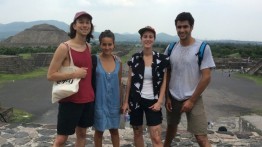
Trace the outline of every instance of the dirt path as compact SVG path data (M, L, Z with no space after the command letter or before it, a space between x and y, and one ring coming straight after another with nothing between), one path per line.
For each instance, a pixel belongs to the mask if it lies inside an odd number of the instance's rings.
M204 102L205 102L208 120L215 120L220 117L235 116L241 115L255 110L262 110L261 106L262 104L262 86L257 85L253 81L241 78L238 78L233 75L229 78L228 76L224 75L218 70L213 72L212 82L210 84L208 88L204 93ZM33 121L36 122L51 124L55 124L57 119L56 120L57 110L57 104L51 104L51 87L52 83L47 81L45 77L40 77L38 78L16 81L0 85L0 102L1 106L8 107L13 107L27 111L34 115Z

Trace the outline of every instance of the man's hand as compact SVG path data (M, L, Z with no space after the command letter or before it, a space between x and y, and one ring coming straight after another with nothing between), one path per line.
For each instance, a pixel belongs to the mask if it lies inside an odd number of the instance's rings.
M187 100L183 103L183 105L181 109L181 113L186 112L190 112L192 109L194 105L194 103L189 99Z
M172 112L172 106L171 99L170 98L166 98L166 104L165 102L166 109L170 112Z

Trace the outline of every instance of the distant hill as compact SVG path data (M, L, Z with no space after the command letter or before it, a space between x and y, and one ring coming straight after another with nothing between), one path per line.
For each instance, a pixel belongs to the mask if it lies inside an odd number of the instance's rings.
M58 28L67 32L69 31L69 25L63 22L58 21L54 20L38 20L40 21L24 22L16 22L5 24L0 24L0 40L4 40L11 36L13 36L23 31L36 25L43 24L47 24L55 26ZM138 33L136 34L130 34L128 33L122 34L115 32L116 41L123 42L136 42L140 41L140 37ZM177 41L177 36L173 36L163 33L158 33L156 37L156 41L165 42ZM100 32L94 32L95 40L98 40L98 35L99 37Z
M13 36L10 36L10 37L6 39L1 41L0 44L1 46L14 47L26 47L31 46L29 47L38 46L46 47L51 46L58 46L59 44L60 43L65 41L69 39L69 38L66 32L65 31L60 29L55 26L47 24L41 24L39 25L35 25L30 28L24 30Z
M137 32L137 34L124 33L126 34L115 33L115 40L118 42L140 42L140 36ZM169 42L178 41L178 37L163 33L160 33L156 35L156 42ZM96 32L94 34L95 39L98 39L100 33Z
M68 32L69 30L69 25L63 22L58 21L54 20L38 20L40 21L24 22L14 22L6 24L0 24L0 40L3 40L11 36L13 36L18 33L23 31L28 28L30 28L35 25L43 24L47 24L55 26L60 29L65 30L63 31Z

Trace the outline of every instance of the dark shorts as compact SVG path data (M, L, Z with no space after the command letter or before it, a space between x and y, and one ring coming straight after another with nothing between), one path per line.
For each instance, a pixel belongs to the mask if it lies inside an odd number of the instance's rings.
M149 126L154 126L158 125L162 123L162 119L163 119L161 110L159 111L152 111L152 110L147 107L149 107L156 103L157 102L156 98L155 100L150 100L142 98L140 98L140 101L135 103L133 101L132 104L135 104L131 106L130 104L129 106L131 110L130 115L130 124L133 126L139 126L143 125L143 116L145 112L145 114L148 127Z
M75 133L75 129L77 126L83 128L91 127L93 125L94 119L94 102L85 103L83 104L79 104L68 102L62 102L64 103L59 103L58 113L57 130L57 134L62 135L71 135Z

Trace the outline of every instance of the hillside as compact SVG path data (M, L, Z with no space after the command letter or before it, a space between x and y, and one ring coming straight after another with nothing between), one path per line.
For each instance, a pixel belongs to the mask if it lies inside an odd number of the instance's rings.
M23 31L19 33L14 36L12 36L7 39L0 42L0 45L3 46L13 47L40 46L44 47L51 46L56 46L60 43L69 39L69 38L66 32L52 25L46 24L39 24L41 25L36 25Z
M69 25L63 22L58 21L54 20L37 20L39 21L25 22L14 22L6 24L0 24L0 40L2 40L6 39L11 36L13 36L26 29L30 28L35 25L44 24L49 24L61 29L67 32L69 29Z
M8 38L12 36L14 36L23 31L36 25L45 24L47 24L55 26L58 28L67 32L69 31L69 25L63 22L58 21L54 20L39 20L41 21L23 22L16 22L5 24L0 24L0 42L1 40L5 40ZM138 33L131 34L129 33L122 34L115 32L116 41L119 42L138 42L140 41L140 37ZM173 36L168 34L162 33L158 33L156 37L156 41L163 42L168 42L177 41L177 36ZM96 32L96 29L94 33L95 38L93 39L97 40L99 40L98 39L100 32Z

